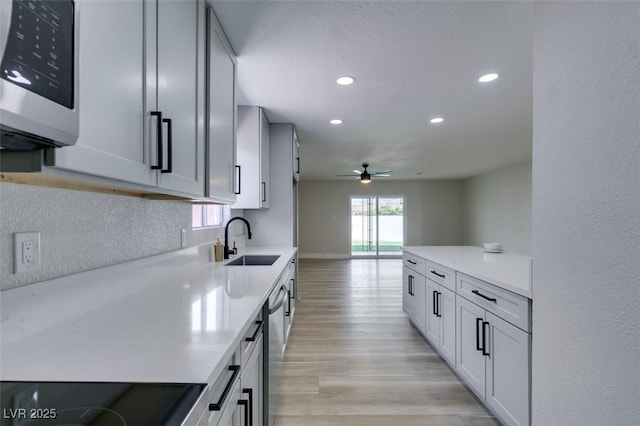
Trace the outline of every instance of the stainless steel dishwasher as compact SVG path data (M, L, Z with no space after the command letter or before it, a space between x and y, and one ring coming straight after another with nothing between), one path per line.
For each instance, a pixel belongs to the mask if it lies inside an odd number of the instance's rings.
M279 389L282 370L284 342L284 324L283 320L284 312L284 306L287 299L287 292L286 283L282 281L287 278L283 272L284 278L280 278L276 287L269 296L268 302L265 307L269 317L268 326L266 333L268 336L268 350L264 358L265 368L268 373L266 376L264 394L264 408L265 412L264 418L268 421L267 426L273 426L275 422L279 401Z

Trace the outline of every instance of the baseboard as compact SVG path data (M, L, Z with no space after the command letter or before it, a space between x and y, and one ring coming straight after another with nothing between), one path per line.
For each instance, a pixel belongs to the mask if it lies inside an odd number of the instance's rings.
M341 253L298 253L298 258L301 259L348 259L351 257L349 254Z

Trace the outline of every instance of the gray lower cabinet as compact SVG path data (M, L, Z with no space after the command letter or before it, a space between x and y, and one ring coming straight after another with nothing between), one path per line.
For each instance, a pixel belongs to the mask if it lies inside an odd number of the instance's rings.
M443 286L427 278L426 283L426 298L427 304L425 336L451 366L455 368L456 358L456 329L455 300L455 293Z
M525 297L466 274L405 252L403 256L403 308L406 314L443 358L486 406L504 425L530 425L531 349L531 300ZM423 285L415 285L416 270L423 271L423 266L427 277ZM420 303L426 304L426 312L420 310ZM420 294L420 301L416 301L414 295ZM424 285L424 292L416 290ZM420 319L425 315L424 324Z
M261 334L244 368L240 379L241 389L241 400L248 401L241 406L242 410L240 414L242 419L241 425L248 425L261 426L263 423L263 367L263 339Z

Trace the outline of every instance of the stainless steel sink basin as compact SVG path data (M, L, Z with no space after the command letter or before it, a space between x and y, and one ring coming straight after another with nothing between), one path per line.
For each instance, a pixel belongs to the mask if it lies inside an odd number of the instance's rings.
M274 263L279 259L280 255L243 255L227 263L226 262L226 266L268 266Z

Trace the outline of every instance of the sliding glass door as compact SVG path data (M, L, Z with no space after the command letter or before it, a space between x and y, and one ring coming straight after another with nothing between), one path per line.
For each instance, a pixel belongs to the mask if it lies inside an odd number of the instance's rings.
M400 256L402 252L402 247L404 240L404 197L360 196L351 196L351 256L356 257Z

